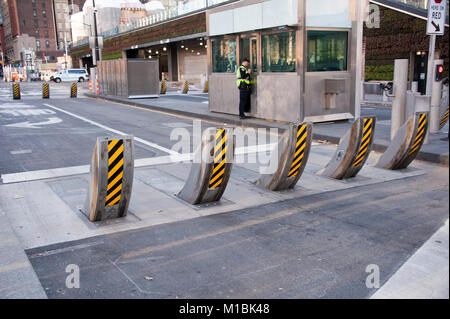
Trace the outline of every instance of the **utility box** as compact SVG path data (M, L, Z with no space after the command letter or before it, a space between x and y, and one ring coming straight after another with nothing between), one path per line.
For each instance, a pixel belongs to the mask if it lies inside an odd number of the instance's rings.
M159 83L159 63L157 60L137 59L119 59L98 62L98 75L100 95L105 95L125 97L132 99L141 98L146 98L159 97L160 92Z

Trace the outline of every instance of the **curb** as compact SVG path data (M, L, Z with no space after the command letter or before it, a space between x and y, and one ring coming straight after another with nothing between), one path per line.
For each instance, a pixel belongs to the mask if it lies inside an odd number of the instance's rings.
M212 122L216 122L239 127L265 128L268 129L273 128L277 128L284 131L288 128L288 123L278 122L268 122L263 120L248 118L250 119L244 120L230 118L226 115L221 115L220 113L214 114L201 114L187 111L170 109L153 105L149 105L131 101L127 99L125 99L114 97L98 95L91 93L84 93L84 95L90 98L101 99L105 100L129 105L161 112L164 113L174 115L179 115L203 120Z
M274 122L269 123L263 120L253 119L246 120L234 119L229 118L224 115L216 114L200 114L187 111L169 109L162 107L135 102L120 98L98 95L91 93L84 93L84 95L90 98L101 99L105 100L129 105L148 109L168 114L185 116L212 122L217 122L239 127L266 128L266 129L277 128L284 132L288 127L288 123ZM439 154L421 151L416 158L418 160L429 162L442 165L449 165L449 154ZM340 137L326 135L319 133L313 133L313 140L323 140L333 144L339 144ZM387 145L382 144L375 141L373 145L373 150L377 152L383 152L387 149Z

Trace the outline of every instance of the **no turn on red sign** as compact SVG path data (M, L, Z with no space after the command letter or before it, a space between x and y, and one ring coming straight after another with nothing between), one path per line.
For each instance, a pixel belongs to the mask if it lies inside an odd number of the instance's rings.
M427 34L430 35L444 35L445 27L447 0L429 0L428 11Z

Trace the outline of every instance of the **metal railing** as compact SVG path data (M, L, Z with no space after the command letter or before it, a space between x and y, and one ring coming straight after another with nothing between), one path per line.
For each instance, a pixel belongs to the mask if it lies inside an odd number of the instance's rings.
M135 30L143 28L176 18L198 11L206 10L208 8L222 4L233 2L238 0L191 0L187 2L180 3L175 7L156 11L152 14L146 17L130 23L120 25L112 29L103 32L99 34L105 38L109 38ZM72 48L85 45L89 43L89 37L87 37L72 44Z

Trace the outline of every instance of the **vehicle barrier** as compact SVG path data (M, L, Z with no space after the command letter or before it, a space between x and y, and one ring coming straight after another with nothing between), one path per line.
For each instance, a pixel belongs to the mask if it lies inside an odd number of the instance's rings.
M93 222L98 221L126 216L130 200L133 181L134 169L134 141L132 136L121 136L119 137L112 137L98 138L93 153L90 170L90 178L89 189L84 207L81 211Z
M341 139L336 152L328 164L319 174L321 175L340 180L355 177L363 167L369 156L370 155L375 134L376 118L374 117L360 117L354 122L352 126Z
M209 83L207 79L204 83L203 89L202 92L204 93L208 93L209 89Z
M92 93L93 93L93 87L92 80L89 80L89 92Z
M99 81L97 77L96 82L96 95L99 95L100 94L99 87Z
M77 96L77 85L76 83L72 83L71 86L70 97L72 98L76 98Z
M13 83L12 85L12 89L13 99L15 100L17 100L21 99L20 84L18 83Z
M292 123L289 128L281 138L278 144L277 151L273 152L271 158L269 167L271 167L274 162L278 163L278 167L275 173L267 174L262 174L255 184L272 191L280 191L294 188L302 175L308 160L312 141L312 123Z
M445 108L443 114L441 114L440 119L440 129L442 129L446 124L449 118L449 107L448 105L446 111Z
M162 80L160 90L160 94L164 94L162 95L166 94L166 81L164 80Z
M193 205L204 204L220 200L225 190L229 180L234 159L235 143L234 131L230 128L223 128L221 129L211 128L206 130L202 138L202 143L196 151L189 176L183 188L177 196Z
M48 83L46 82L44 82L42 86L42 98L45 99L49 99L50 97L50 88Z
M186 80L183 86L182 91L183 94L188 94L189 88L188 81Z
M429 112L417 112L409 118L407 122L400 128L389 146L375 166L381 168L394 170L407 168L412 161L416 158L424 142L428 127L428 122Z

